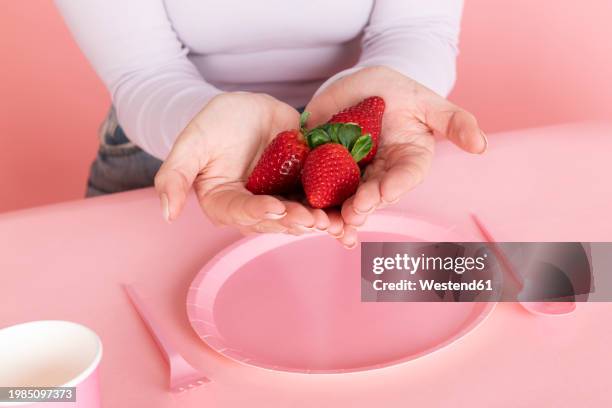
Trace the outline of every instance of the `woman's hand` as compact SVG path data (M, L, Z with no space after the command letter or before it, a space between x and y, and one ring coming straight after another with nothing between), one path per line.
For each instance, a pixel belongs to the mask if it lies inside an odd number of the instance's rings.
M160 198L166 221L176 220L184 205L188 191L193 186L202 209L214 223L237 226L243 233L258 232L286 232L298 234L314 229L327 230L332 236L340 235L343 230L343 223L339 214L328 214L323 211L308 208L300 203L266 195L254 195L245 188L245 182L262 151L280 131L297 128L299 124L299 113L290 106L266 95L246 93L226 93L215 97L194 118L178 137L171 152L155 177L155 186Z
M434 133L446 137L462 149L471 153L483 153L487 146L486 138L473 115L465 111L413 80L391 69L384 67L368 67L340 79L314 97L306 109L311 113L309 125L325 122L335 113L358 102L367 97L377 95L385 99L386 105L378 152L375 159L366 169L363 181L354 196L348 199L342 206L342 218L346 224L345 229L362 225L369 214L377 208L397 202L402 195L413 188L422 181L430 166L435 144Z

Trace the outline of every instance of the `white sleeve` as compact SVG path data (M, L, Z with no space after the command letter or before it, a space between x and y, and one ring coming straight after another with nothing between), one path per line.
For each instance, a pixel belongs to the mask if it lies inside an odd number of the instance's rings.
M366 66L381 65L394 69L431 89L442 96L447 96L455 82L457 48L463 0L375 0L368 25L365 29L362 41L362 51L358 63L353 67L337 74L324 83L320 89L324 88L334 81Z
M186 56L188 51L179 40L170 23L162 0L92 0L88 1L74 0L54 0L78 44L108 89L117 112L119 122L131 140L153 156L163 159L167 156L176 137L197 112L214 96L221 92L206 82Z

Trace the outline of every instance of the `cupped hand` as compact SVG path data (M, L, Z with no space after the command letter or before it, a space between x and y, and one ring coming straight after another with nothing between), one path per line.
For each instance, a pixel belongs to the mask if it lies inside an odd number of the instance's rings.
M314 97L306 109L311 113L309 125L317 125L326 121L336 112L353 105L370 96L380 96L385 100L386 106L379 143L379 150L374 160L367 168L357 192L342 205L342 218L346 224L345 229L362 225L369 214L376 209L397 202L401 196L412 189L423 180L431 164L435 143L434 134L446 137L467 153L483 153L487 146L486 136L480 129L474 116L451 103L434 92L398 72L386 67L368 67L339 79Z
M164 216L169 222L177 218L185 203L189 190L193 186L202 210L216 224L237 226L243 233L264 232L284 232L299 234L315 229L326 230L333 235L342 235L343 223L339 214L328 214L323 211L310 208L300 203L269 195L254 195L245 188L245 182L257 159L268 144L280 131L298 128L300 114L290 106L267 95L247 93L226 93L213 98L193 119L178 137L170 153L155 177L155 187L160 197Z

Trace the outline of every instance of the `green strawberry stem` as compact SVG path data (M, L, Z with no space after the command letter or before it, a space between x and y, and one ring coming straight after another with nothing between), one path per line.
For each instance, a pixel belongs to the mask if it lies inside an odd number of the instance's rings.
M313 149L321 145L328 143L337 143L342 145L349 151L357 163L366 156L371 151L373 144L371 134L362 135L362 129L359 125L352 123L327 123L310 130L306 134L306 138L310 148Z
M370 134L366 134L358 138L355 142L351 150L350 151L353 158L355 162L359 162L365 157L366 157L371 150L373 145L372 138Z

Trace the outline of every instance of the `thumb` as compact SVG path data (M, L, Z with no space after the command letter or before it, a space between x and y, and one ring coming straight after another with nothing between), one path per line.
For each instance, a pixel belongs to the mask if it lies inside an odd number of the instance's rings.
M339 101L332 95L333 91L328 88L317 94L313 98L308 104L305 109L305 111L309 112L308 127L311 128L327 122L333 114L341 110L341 106L339 106Z
M168 222L175 220L179 215L183 208L190 189L194 181L200 170L201 163L196 149L190 149L192 143L188 142L191 138L188 133L179 137L168 157L164 162L156 175L154 184L161 203L163 217Z
M425 124L436 133L445 137L462 149L470 153L481 154L486 151L488 144L487 138L484 132L480 129L476 119L472 114L462 109L443 98L435 94L424 104Z

